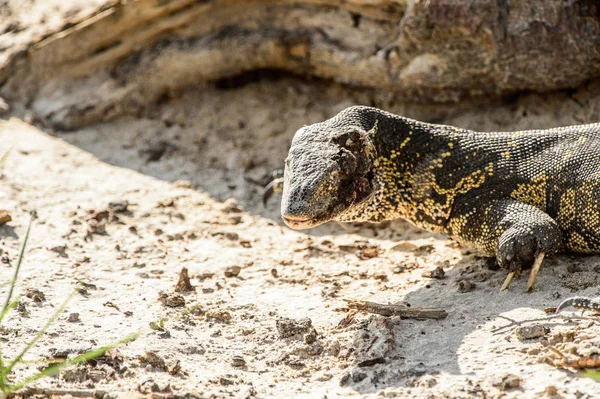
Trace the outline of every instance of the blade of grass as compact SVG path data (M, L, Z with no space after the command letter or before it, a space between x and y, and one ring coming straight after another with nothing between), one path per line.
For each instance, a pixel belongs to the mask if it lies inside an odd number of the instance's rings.
M8 156L14 147L15 146L11 147L0 157L0 165L2 165L8 157Z
M87 352L61 363L54 365L43 370L15 384L9 386L9 392L15 392L23 388L29 384L47 376L55 375L64 368L83 363L103 355L108 351L116 347L130 342L138 338L139 333L133 333L111 344Z
M14 367L31 348L43 335L51 325L55 322L59 315L63 312L67 305L77 292L75 289L65 300L54 313L47 321L43 328L38 331L34 338L30 340L22 350L10 363L4 370L5 373L8 374L12 371Z
M33 221L33 216L30 220L20 251L15 269L14 276L10 283L9 291L7 296L3 307L3 311L8 307L11 301L12 295L17 281L24 255L31 228ZM0 317L0 323L2 320Z
M32 215L19 253L13 279L9 282L9 290L3 307L0 313L0 324L8 312L17 305L18 301L19 300L11 301L20 270L31 229L34 218ZM6 377L10 371L7 371L2 353L1 346L0 347L0 391L5 392L7 388ZM2 161L6 158L8 153L3 156Z
M581 373L581 374L586 377L593 379L595 381L600 382L600 371L598 370L586 370Z
M18 303L20 298L18 298L3 308L1 312L0 313L0 324L7 313L15 307L16 307Z

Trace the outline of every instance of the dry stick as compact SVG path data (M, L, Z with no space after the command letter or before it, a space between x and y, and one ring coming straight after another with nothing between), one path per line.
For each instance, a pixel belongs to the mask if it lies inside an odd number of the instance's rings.
M545 251L541 251L536 257L533 265L532 268L528 282L528 287L527 291L530 292L533 290L538 273L540 269L545 255Z
M105 395L105 391L91 390L69 389L48 388L44 388L28 387L14 394L16 396L26 396L33 395L56 396L63 396L68 395L74 397L100 397Z
M347 303L349 308L358 310L364 312L377 314L385 316L398 316L406 318L419 319L443 319L447 317L447 311L440 309L434 309L410 307L399 305L388 305L365 301L349 299L344 299Z
M517 273L517 271L513 271L508 274L502 286L501 287L500 291L504 291L508 289L510 285L512 280L515 276Z
M512 321L508 324L491 330L492 333L495 334L503 330L514 327L523 325L527 323L548 321L554 319L560 319L568 321L575 320L589 320L598 321L598 317L576 316L572 316L561 314L552 314L544 317L529 319L518 321ZM513 320L506 317L502 316L497 316L507 320Z

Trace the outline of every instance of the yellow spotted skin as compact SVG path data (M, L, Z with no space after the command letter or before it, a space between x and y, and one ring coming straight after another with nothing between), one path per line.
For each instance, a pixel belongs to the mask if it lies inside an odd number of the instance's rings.
M586 253L600 253L600 123L543 130L483 133L441 125L429 124L398 116L371 107L351 107L330 120L303 128L295 138L290 152L291 168L286 168L287 192L284 184L283 215L307 215L315 225L328 220L349 221L379 221L403 218L426 230L448 234L460 242L497 258L500 265L510 270L528 267L537 253L567 251ZM362 162L357 170L335 167L336 154L331 165L321 157L347 151ZM335 138L350 131L359 132L363 144L350 150L342 145L334 146ZM302 181L328 181L330 199L325 200L322 189L316 199ZM348 202L338 193L354 179L369 180L360 185L361 191ZM338 179L331 180L329 170L347 171ZM312 167L317 159L324 167L316 171ZM304 201L302 206L292 207L300 203L293 194Z

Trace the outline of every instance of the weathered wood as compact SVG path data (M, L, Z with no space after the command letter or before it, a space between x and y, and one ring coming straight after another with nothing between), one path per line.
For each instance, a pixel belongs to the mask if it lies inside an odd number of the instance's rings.
M393 92L400 98L423 101L453 101L471 95L498 95L526 90L543 91L574 87L600 75L600 6L594 1L535 0L526 2L439 0L409 2L405 0L204 0L137 0L108 3L89 18L74 22L64 29L30 45L27 51L14 52L0 69L0 96L28 101L38 117L52 125L68 129L136 110L164 96L207 80L214 80L257 69L278 69L336 80L348 84Z
M345 299L349 308L358 310L362 312L373 313L385 316L399 316L404 318L419 319L443 319L447 317L447 311L440 309L434 309L413 307L409 307L400 305L386 304L381 304L373 302L349 299Z

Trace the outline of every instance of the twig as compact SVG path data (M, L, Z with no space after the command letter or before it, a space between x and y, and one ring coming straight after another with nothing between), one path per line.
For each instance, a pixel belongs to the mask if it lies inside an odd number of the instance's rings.
M517 273L517 271L513 271L508 274L502 286L501 287L500 291L504 291L508 289L510 285L512 280L515 276Z
M37 395L52 396L62 396L69 395L75 397L101 397L105 396L106 392L99 390L66 389L48 388L28 387L12 395L19 396Z
M504 319L512 323L519 323L519 322L513 319L507 317L505 316L499 315L496 317Z
M344 299L347 303L349 308L358 310L364 312L377 314L385 316L399 316L404 318L421 319L443 319L447 317L447 311L440 309L434 309L410 307L399 305L388 305L365 301L349 299Z
M529 319L524 320L520 321L513 321L506 325L494 329L490 332L495 333L499 332L508 328L519 326L528 323L535 322L546 321L558 318L566 320L593 320L597 322L598 318L582 316L569 316L562 314L555 314L539 318ZM497 316L509 320L511 320L507 318L502 316Z
M541 251L536 257L533 264L528 282L528 286L527 291L529 292L533 291L534 286L537 278L538 273L541 267L545 254L545 252Z

